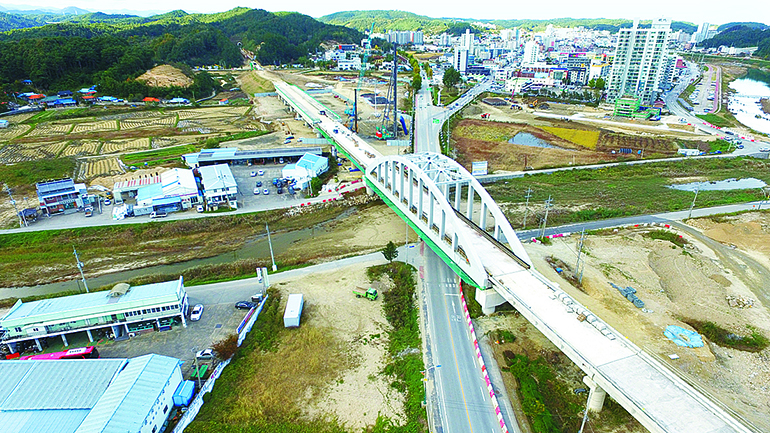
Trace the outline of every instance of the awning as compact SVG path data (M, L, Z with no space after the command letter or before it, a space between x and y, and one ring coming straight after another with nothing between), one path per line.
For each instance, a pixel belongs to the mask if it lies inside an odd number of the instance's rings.
M179 197L167 197L169 198L153 199L152 202L152 206L163 206L167 205L180 204L181 202L181 198Z

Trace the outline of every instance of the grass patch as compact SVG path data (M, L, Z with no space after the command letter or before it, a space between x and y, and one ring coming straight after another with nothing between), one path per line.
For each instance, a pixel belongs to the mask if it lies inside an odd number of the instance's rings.
M274 92L275 88L270 81L260 76L254 71L250 71L239 76L240 85L242 90L250 96L252 96L256 93L263 93Z
M684 318L680 319L694 328L698 332L719 346L726 347L749 352L758 352L763 350L770 345L770 340L763 334L757 331L754 327L747 325L747 335L738 335L710 321L701 321Z
M259 318L228 366L217 381L211 393L204 398L205 403L195 420L186 430L193 433L218 431L247 432L313 432L334 433L347 431L333 420L320 419L304 421L300 399L305 399L308 392L315 397L323 385L333 381L339 374L350 366L350 359L339 354L345 352L342 343L328 330L306 324L296 329L287 329L283 327L280 291L269 289L268 298Z
M655 230L642 234L647 238L660 240L667 241L675 245L680 247L684 247L688 242L681 236L673 232L668 231L664 230Z
M264 235L264 226L268 222L273 232L291 231L331 221L348 210L340 205L288 218L283 217L284 211L279 210L255 213L171 221L156 221L151 224L133 224L4 234L0 240L0 274L4 275L1 285L13 287L55 281L72 274L72 251L61 247L76 245L88 272L96 272L135 260L137 255L142 257L141 263L135 263L136 267L169 263L214 256L238 250L246 241ZM253 276L255 264L266 266L269 262L269 256L230 261L220 264L191 267L184 270L186 284L217 279L232 279L244 276ZM277 256L278 264L281 268L299 266L318 257L319 251L296 252L290 251ZM178 272L173 275L146 275L142 283L178 278Z
M4 165L0 165L0 182L7 184L10 188L30 188L36 183L46 180L59 179L68 177L72 177L75 169L75 160L71 158L60 158L56 159L44 159L32 161L27 161ZM36 205L36 197L31 203ZM16 197L17 201L22 197Z
M368 268L367 274L371 280L375 280L385 273L392 283L388 291L384 292L382 305L385 315L392 327L389 333L388 353L390 359L383 372L392 378L391 386L406 395L405 410L406 419L403 425L397 425L390 419L379 416L371 432L425 432L427 424L425 411L422 406L425 396L422 372L425 368L419 348L422 347L418 321L418 310L415 300L415 289L414 268L402 262L392 262L387 264Z
M261 131L247 131L233 134L229 134L224 136L218 137L211 137L207 139L204 144L204 148L215 148L219 147L220 143L230 141L252 138L257 137L271 133L271 131L259 130Z
M476 291L476 287L472 285L468 284L461 280L461 287L468 309L470 315L472 319L478 318L483 316L484 314L481 306L475 298Z
M721 127L730 127L734 124L723 117L716 114L710 113L695 116L699 118L716 126Z
M562 128L556 127L543 126L540 128L556 136L586 148L593 150L595 150L599 138L600 132L599 130L591 131L587 131L575 129Z
M718 151L722 153L728 153L733 149L733 145L729 142L721 139L718 139L713 141L709 142L710 149L708 150L711 152L716 152Z
M121 157L124 163L131 165L138 163L148 162L160 159L168 159L168 157L177 157L189 153L195 152L198 148L194 145L190 144L191 145L176 146L126 154Z
M553 226L597 219L612 218L677 211L688 209L693 201L693 192L675 190L667 187L681 178L698 177L716 181L732 178L754 177L770 183L770 162L749 158L720 158L716 159L695 159L659 162L640 165L628 165L590 170L574 170L558 172L551 174L535 174L486 185L488 192L506 210L506 203L521 205L505 211L510 221L520 221L523 215L523 206L527 188L531 187L533 191L530 200L530 213L533 208L536 216L542 216L542 203L551 195L555 207L549 212L548 225ZM700 191L695 205L699 208L754 201L764 198L758 188L748 190Z

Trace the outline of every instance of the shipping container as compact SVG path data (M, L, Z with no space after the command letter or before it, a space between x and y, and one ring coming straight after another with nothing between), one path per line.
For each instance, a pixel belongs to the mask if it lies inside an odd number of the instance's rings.
M304 303L304 299L302 294L290 294L287 301L284 317L284 323L285 327L300 327L300 319Z

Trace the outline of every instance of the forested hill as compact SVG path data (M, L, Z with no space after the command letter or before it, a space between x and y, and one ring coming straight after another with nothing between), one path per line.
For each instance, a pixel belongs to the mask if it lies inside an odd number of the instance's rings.
M758 50L754 53L754 56L766 59L770 59L770 28L760 29L762 28L754 28L742 25L738 25L729 28L718 34L712 38L703 41L702 48L717 48L722 45L730 47L736 47L741 48L758 46Z
M243 62L237 43L256 54L257 60L264 64L279 64L293 61L315 50L323 41L332 40L342 43L359 43L363 35L354 29L324 24L308 16L295 13L274 14L263 10L243 8L238 8L218 14L188 14L181 10L151 17L115 16L98 13L77 16L77 20L59 20L63 22L0 33L0 84L7 90L16 90L21 80L32 80L38 90L42 91L98 84L115 93L125 93L124 83L132 80L156 64L176 62L190 66L218 64L240 66Z
M579 26L599 30L607 30L614 32L623 27L631 27L633 21L621 19L584 19L562 18L543 20L520 19L514 20L450 18L434 18L401 11L380 10L378 11L349 11L339 12L321 17L320 21L331 24L343 25L360 31L369 30L373 22L375 32L385 32L389 30L421 30L428 34L436 35L444 32L451 33L457 33L456 29L469 27L474 22L493 24L501 28L513 28L518 27L533 31L543 31L549 23L557 27L575 27ZM697 29L695 25L685 22L674 21L671 28L675 31L682 30L691 33Z

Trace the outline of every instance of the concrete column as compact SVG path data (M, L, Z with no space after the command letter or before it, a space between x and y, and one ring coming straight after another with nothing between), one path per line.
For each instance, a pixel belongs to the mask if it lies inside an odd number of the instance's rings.
M468 199L466 216L469 220L473 221L473 208L474 192L473 188L469 184L468 191Z
M180 313L180 317L182 321L183 327L187 327L185 315L183 312L181 315Z
M35 338L35 342L37 347L39 351L42 351L42 347L40 342L38 338Z
M374 195L374 192L372 188L367 184L366 187L366 191L367 195L371 196Z
M432 227L434 222L434 215L435 209L437 205L436 200L432 192L429 191L428 194L429 203L428 218L428 226L432 231Z
M460 182L456 182L455 185L455 204L454 208L455 210L459 210L461 203L462 189L462 185Z
M482 308L482 311L486 316L495 312L495 307L502 304L506 302L504 298L498 293L493 289L488 289L484 290L478 289L476 291L475 298Z
M423 212L423 203L424 199L423 188L423 183L422 179L418 179L417 191L418 197L418 202L417 209L418 211L417 216L420 221L421 221Z
M439 229L439 235L442 240L443 240L445 234L446 228L446 213L445 213L442 208L441 213L441 219Z
M590 389L587 406L588 410L596 412L600 412L603 406L604 401L606 396L606 391L604 390L590 378L588 376L584 376L583 381Z
M95 341L93 339L93 337L90 329L88 330L86 330L90 343L91 342Z
M487 215L487 207L486 203L482 202L481 211L480 222L480 226L482 230L486 231Z
M63 342L64 346L68 347L69 345L65 334L61 334L61 335Z

